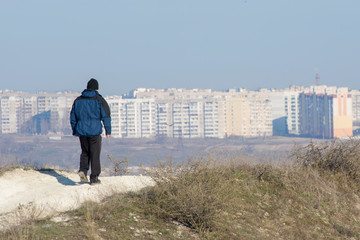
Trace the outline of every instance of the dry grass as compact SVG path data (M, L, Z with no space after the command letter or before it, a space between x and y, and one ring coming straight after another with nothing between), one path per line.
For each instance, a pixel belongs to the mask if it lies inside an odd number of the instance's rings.
M176 221L184 225L201 233L211 231L216 225L216 221L219 210L223 208L224 204L229 198L229 179L224 168L218 168L211 159L202 157L196 161L192 160L185 164L180 164L174 167L170 160L167 165L161 165L153 171L148 172L152 178L157 182L156 186L147 191L143 194L144 204L147 214L153 214L161 218Z
M116 195L99 204L90 202L83 205L81 209L67 213L71 217L65 222L38 221L20 228L18 232L24 233L18 238L14 238L11 232L0 235L0 239L37 239L40 235L42 239L65 239L69 236L74 239L280 239L360 239L360 186L359 182L360 146L357 141L335 142L317 145L312 143L305 147L295 149L292 154L293 164L258 163L242 157L230 156L222 153L201 155L182 164L173 164L171 159L146 172L158 183L153 187L147 188L140 192Z
M332 142L328 144L316 145L312 143L305 147L294 150L293 154L294 164L274 164L270 163L262 164L246 161L239 157L221 158L224 154L202 156L185 164L174 166L170 160L149 173L157 183L155 187L148 190L144 195L146 212L162 219L176 221L198 232L202 238L212 239L335 239L352 238L356 239L360 237L359 180L360 146L358 141Z

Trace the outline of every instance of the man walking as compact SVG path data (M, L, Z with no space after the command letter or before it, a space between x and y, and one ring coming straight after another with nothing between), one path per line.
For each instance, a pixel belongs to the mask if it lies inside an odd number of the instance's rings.
M78 173L80 177L81 182L88 182L87 173L89 169L89 165L91 165L90 184L96 184L101 182L98 178L101 172L100 158L101 146L101 138L102 128L104 125L106 137L109 138L111 134L111 124L110 109L105 99L98 93L99 85L96 79L91 78L87 83L87 87L78 98L74 101L70 116L70 121L74 137L75 136L79 136L81 148L82 151L80 157L80 168Z

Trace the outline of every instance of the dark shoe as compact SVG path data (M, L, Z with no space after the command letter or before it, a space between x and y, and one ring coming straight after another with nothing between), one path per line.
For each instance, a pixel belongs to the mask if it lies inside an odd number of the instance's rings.
M90 177L90 182L91 186L93 184L100 184L101 182L98 178L98 176L91 174Z
M99 180L96 176L96 178L90 180L90 184L92 185L99 184L101 183L100 178Z
M87 177L85 173L81 171L79 171L78 174L80 178L80 181L84 183L88 183L89 182Z

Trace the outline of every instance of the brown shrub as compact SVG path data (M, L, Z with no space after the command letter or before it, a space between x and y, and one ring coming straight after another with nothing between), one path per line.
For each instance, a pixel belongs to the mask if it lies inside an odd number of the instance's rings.
M222 208L224 202L226 197L226 169L217 167L214 161L209 156L205 157L203 156L197 160L190 159L187 163L183 164L173 165L171 158L166 164L160 163L159 167L147 172L156 182L156 186L147 191L144 196L147 208L147 212L158 216L165 219L171 219L200 232L212 231L215 226L216 216Z
M312 142L306 146L295 149L291 155L295 161L295 163L306 168L309 167L320 171L320 173L329 172L335 175L338 174L343 174L352 180L360 183L360 141L356 140L351 140L345 141L335 140L328 143L320 144L315 144Z

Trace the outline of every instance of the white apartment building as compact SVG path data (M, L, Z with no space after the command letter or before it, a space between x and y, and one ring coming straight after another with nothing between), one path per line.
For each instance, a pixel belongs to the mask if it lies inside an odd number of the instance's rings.
M1 134L5 134L16 133L20 131L20 128L23 120L22 109L22 100L21 96L17 95L9 94L4 94L6 95L1 95L0 102L0 117L1 121L0 124Z
M351 90L350 93L352 97L352 113L353 129L359 131L360 131L360 91L358 90Z
M205 101L203 105L204 117L204 137L224 138L226 134L226 103L224 98L216 97L211 101Z
M120 110L122 97L120 96L111 96L105 98L108 103L110 109L111 115L112 135L112 137L119 138L121 137L121 121Z
M299 130L299 96L300 92L292 91L285 91L284 94L285 111L285 115L287 119L287 125L289 134L299 135L300 131Z
M302 87L294 86L291 87L286 89L274 89L269 93L270 99L272 103L272 110L271 108L273 123L273 127L274 135L280 135L285 136L290 134L293 135L299 135L299 94L305 90Z
M108 97L106 99L109 105L111 113L112 125L112 137L138 138L147 137L152 137L156 135L155 129L155 125L156 113L155 104L154 100L150 99L123 99L118 96L114 96Z
M224 116L225 118L224 99L215 100L211 99L180 100L168 99L154 99L150 98L138 99L124 99L117 96L106 98L111 110L112 124L112 135L115 137L121 137L132 138L160 136L193 138L206 137L224 137L225 131Z
M22 108L24 117L24 121L28 121L30 119L38 113L37 108L37 97L33 95L29 94L25 94L27 95L23 95L23 104Z
M17 133L42 133L53 132L61 134L66 133L70 134L71 132L69 122L69 118L72 104L74 100L79 94L72 92L57 93L55 94L43 93L33 94L21 92L7 91L0 91L0 134Z
M172 104L167 101L158 101L156 105L156 134L157 136L161 136L172 137L173 135L173 125L172 108Z
M216 99L208 98L202 99L192 99L171 101L168 105L171 108L167 117L165 118L170 121L167 125L171 127L166 129L168 130L167 136L173 137L196 138L210 137L223 138L225 135L226 130L225 125L225 100L221 98ZM160 124L161 119L165 119L163 115L158 121L160 126L165 124ZM159 102L159 106L164 106L165 102Z

